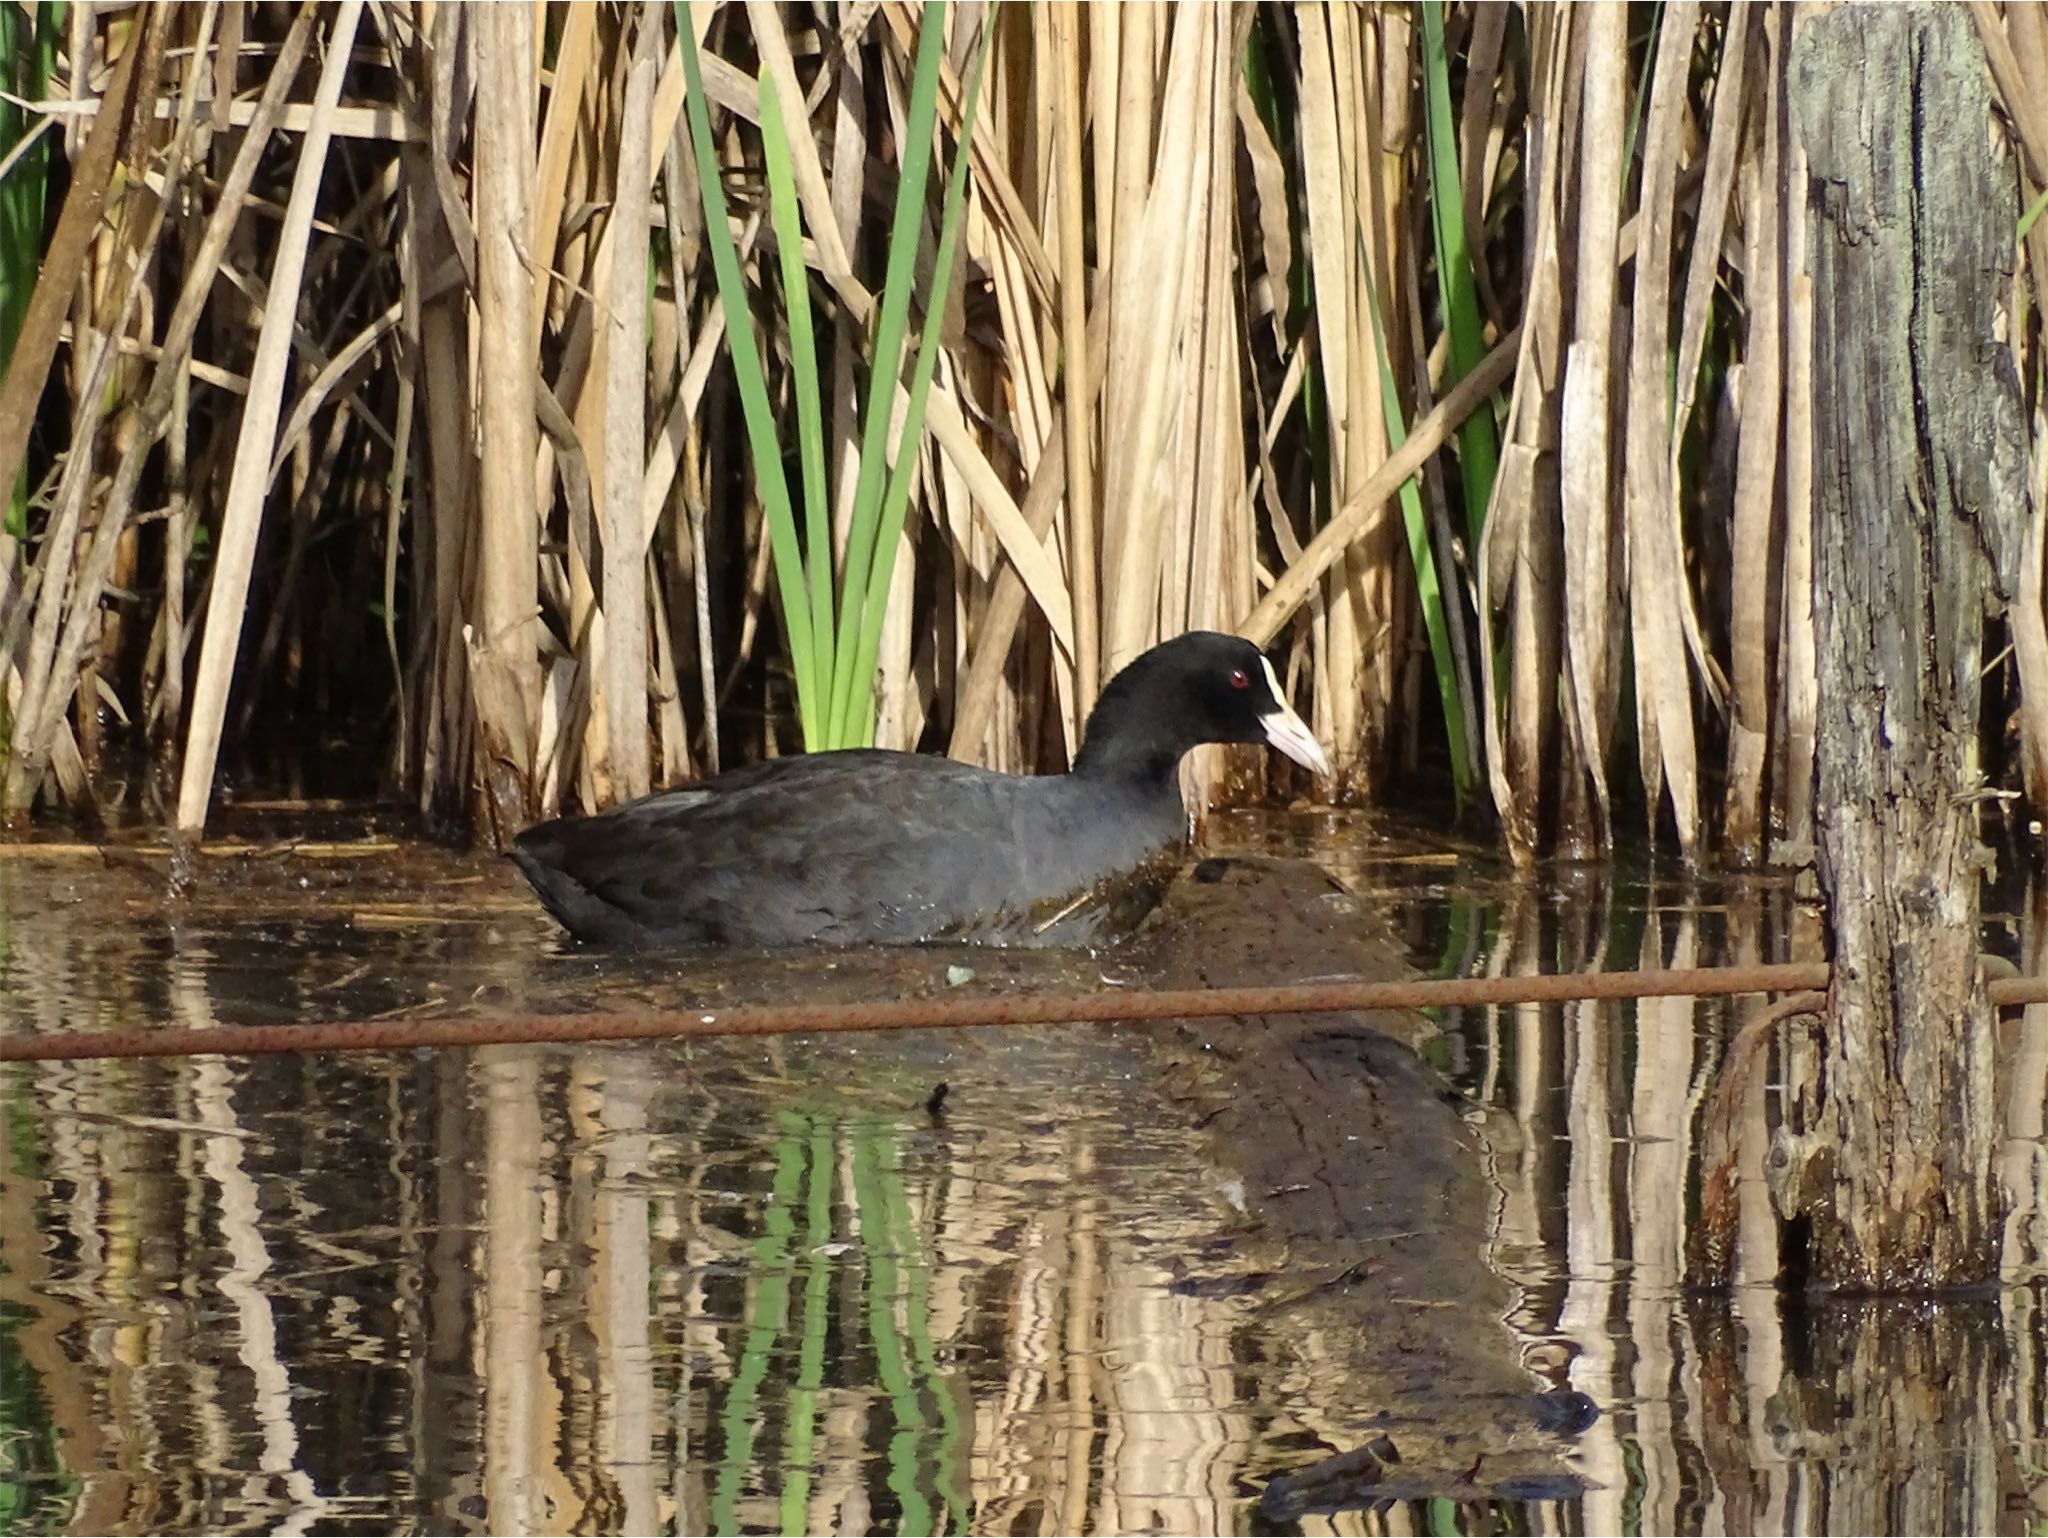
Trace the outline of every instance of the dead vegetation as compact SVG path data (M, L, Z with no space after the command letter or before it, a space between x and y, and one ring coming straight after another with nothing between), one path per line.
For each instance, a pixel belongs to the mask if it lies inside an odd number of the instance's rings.
M1162 634L1210 626L1269 640L1339 767L1336 794L1374 798L1447 779L1521 859L1647 833L1744 862L1809 848L1815 698L1810 525L1813 291L1805 247L1805 174L1784 85L1798 5L1021 5L683 6L708 110L693 140L678 8L652 4L0 4L12 106L0 120L0 327L9 357L0 399L0 711L6 812L134 798L197 831L226 762L261 737L346 763L442 820L495 828L827 739L936 749L1016 768L1060 768L1103 679ZM2041 441L2039 273L2048 257L2048 16L2028 5L1973 4L2015 177L2010 349ZM1990 666L1984 774L2048 795L2039 494L2008 648ZM791 507L777 514L749 433L707 213L727 228ZM904 200L906 150L922 142L932 171ZM901 480L901 525L861 490ZM887 351L889 306L906 293L903 338Z

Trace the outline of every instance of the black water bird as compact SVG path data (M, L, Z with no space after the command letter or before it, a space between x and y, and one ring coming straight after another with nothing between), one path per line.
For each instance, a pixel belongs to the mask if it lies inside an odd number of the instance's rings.
M649 796L594 816L553 820L521 832L510 853L551 913L580 939L627 945L765 945L914 942L942 938L1021 940L1075 937L1058 922L1095 892L1181 845L1188 829L1176 771L1183 755L1199 744L1265 742L1320 775L1330 768L1311 730L1286 703L1271 664L1250 642L1224 634L1197 631L1163 643L1130 662L1103 690L1070 773L1019 777L932 756L876 750L833 751L776 759Z

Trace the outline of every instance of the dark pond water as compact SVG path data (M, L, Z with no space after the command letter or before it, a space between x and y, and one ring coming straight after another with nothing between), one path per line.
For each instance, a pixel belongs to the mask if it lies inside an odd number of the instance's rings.
M1188 1270L1225 1271L1244 1236L1243 1194L1163 1079L1156 1043L1140 1029L1072 1027L665 1046L36 1065L0 1075L0 1532L1255 1532L1266 1483L1369 1437L1377 1386L1274 1285L1187 1286ZM1472 1100L1495 1198L1482 1263L1514 1284L1510 1309L1457 1327L1496 1332L1535 1389L1578 1389L1603 1412L1568 1448L1584 1492L1565 1500L1419 1498L1283 1522L1304 1532L2048 1532L2048 1011L2003 1023L2008 1285L1975 1304L1786 1305L1759 1272L1773 1221L1760 1177L1742 1187L1740 1288L1700 1297L1682 1285L1700 1113L1740 1004L1673 1001L1456 1012L1429 1051ZM1093 983L1114 957L929 952L676 969L569 950L500 863L397 848L355 830L337 842L206 858L193 896L169 900L160 855L0 846L0 1031L223 1023L911 989ZM1441 974L1806 958L1811 920L1786 879L1689 885L1645 867L1514 882L1494 858L1364 820L1262 820L1226 823L1218 845L1316 852L1397 932L1417 969ZM2031 965L2043 946L2040 922L2020 905L1990 924L1989 945ZM1744 1092L1743 1125L1766 1142L1777 1113L1773 1061Z

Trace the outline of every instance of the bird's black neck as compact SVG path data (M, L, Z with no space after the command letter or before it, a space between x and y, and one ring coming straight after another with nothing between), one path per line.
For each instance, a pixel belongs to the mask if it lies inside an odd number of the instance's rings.
M1155 789L1171 786L1178 797L1176 773L1180 759L1193 745L1185 728L1146 685L1158 666L1155 653L1120 671L1104 689L1085 726L1082 743L1073 765L1073 774L1086 779Z
M1148 789L1171 787L1178 795L1177 768L1186 749L1137 730L1101 730L1093 720L1071 768L1074 775L1097 782L1125 784Z

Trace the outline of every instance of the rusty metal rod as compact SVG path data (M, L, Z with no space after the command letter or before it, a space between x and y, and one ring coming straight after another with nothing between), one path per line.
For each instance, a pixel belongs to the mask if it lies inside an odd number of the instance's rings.
M1346 981L1216 989L1038 994L870 1002L857 1004L751 1005L718 1009L318 1022L173 1030L135 1029L0 1036L0 1062L465 1047L499 1044L633 1041L884 1030L1197 1018L1805 991L1826 988L1831 969L1816 963L1382 982ZM2002 978L1986 986L1993 1005L2048 1002L2048 978Z

